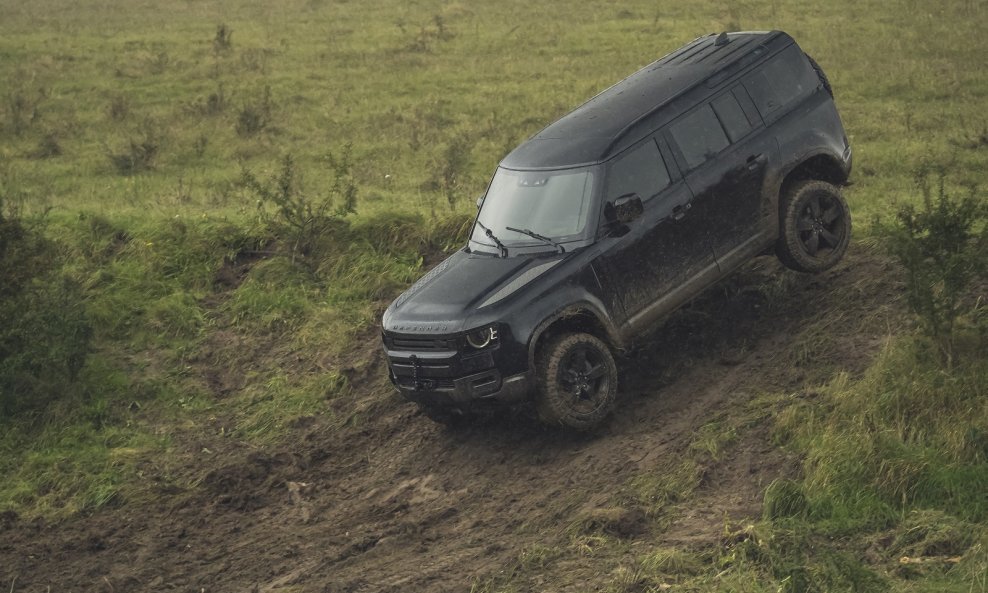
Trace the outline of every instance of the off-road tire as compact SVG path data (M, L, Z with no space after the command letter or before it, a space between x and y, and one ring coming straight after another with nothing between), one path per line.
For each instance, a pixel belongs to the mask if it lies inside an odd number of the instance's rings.
M566 333L552 338L540 351L537 362L537 392L535 398L536 407L542 421L551 425L559 425L576 430L590 430L600 423L613 409L617 388L617 370L611 350L602 340L588 333Z
M818 273L826 270L837 264L846 252L851 237L851 221L849 209L838 187L826 182L815 180L799 181L790 187L782 198L780 212L780 234L775 251L784 265L799 272Z

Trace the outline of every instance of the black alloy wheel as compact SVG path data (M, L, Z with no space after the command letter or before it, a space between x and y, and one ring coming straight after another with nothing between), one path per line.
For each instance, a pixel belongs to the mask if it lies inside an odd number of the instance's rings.
M847 249L851 232L851 220L847 205L837 186L825 182L812 180L797 183L784 196L780 234L777 250L780 260L790 268L804 272L820 272L830 268L840 261Z
M591 334L581 333L571 333L555 337L542 349L538 366L538 391L536 402L541 418L548 423L561 425L578 430L586 430L594 427L609 414L613 407L616 394L617 374L616 366L610 350L604 342Z

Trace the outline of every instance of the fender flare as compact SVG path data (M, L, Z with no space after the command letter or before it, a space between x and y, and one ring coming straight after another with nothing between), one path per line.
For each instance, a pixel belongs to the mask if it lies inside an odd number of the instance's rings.
M570 304L558 309L537 324L530 337L528 347L529 368L535 369L535 363L536 347L546 330L559 321L584 315L589 315L603 330L604 335L598 335L613 349L620 351L626 350L626 345L609 317L602 312L599 306L587 300L582 300Z

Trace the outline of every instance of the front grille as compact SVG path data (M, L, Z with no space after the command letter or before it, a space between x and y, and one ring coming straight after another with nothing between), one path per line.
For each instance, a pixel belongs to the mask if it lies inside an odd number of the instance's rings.
M418 338L398 337L394 337L390 339L391 345L394 349L416 351L433 351L456 350L456 344L454 339L448 338L430 338L424 337Z
M446 377L450 376L452 368L450 364L446 363L438 363L427 361L420 361L416 369L416 364L392 361L391 366L395 375L402 376L413 376L417 373L420 377Z

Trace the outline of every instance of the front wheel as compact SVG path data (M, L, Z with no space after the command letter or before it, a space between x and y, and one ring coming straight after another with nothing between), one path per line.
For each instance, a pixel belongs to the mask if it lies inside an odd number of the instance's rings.
M568 333L552 338L540 353L537 372L538 390L536 396L536 405L540 416L544 422L579 430L589 430L601 422L611 411L615 401L617 382L617 368L609 348L603 341L592 335L584 333Z
M851 233L851 221L849 209L838 187L823 181L809 180L796 183L782 197L780 236L777 245L777 255L784 265L797 271L813 273L825 271L838 263L847 250Z

